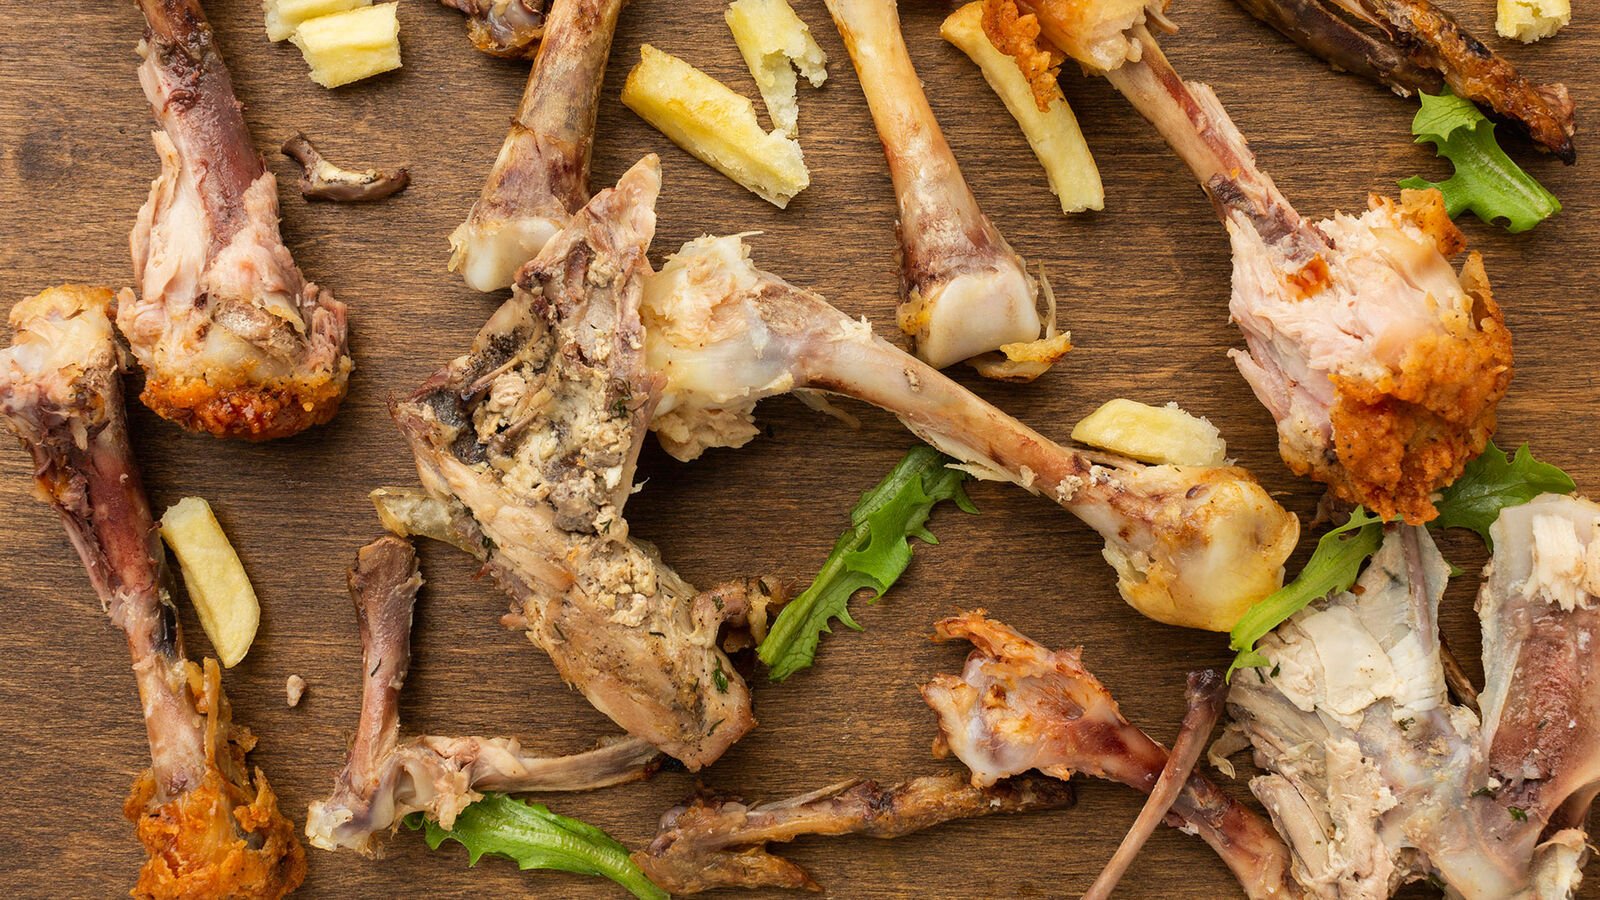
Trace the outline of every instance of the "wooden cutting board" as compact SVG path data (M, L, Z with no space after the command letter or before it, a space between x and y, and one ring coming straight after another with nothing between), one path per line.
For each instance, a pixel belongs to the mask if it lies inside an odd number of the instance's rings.
M266 42L257 0L212 0L207 6L254 136L281 181L285 238L304 270L350 305L356 373L338 419L295 439L255 446L191 436L133 406L133 438L157 509L195 493L213 503L254 580L263 605L261 633L247 659L225 675L236 718L261 736L255 756L294 819L330 787L358 713L360 650L343 574L358 546L380 533L365 494L378 485L415 483L414 467L384 407L466 346L501 298L475 294L445 270L447 236L475 198L523 87L527 64L490 59L469 47L459 15L428 0L401 3L403 70L330 93L310 82L295 48ZM1307 521L1318 492L1279 463L1272 424L1224 354L1242 341L1226 319L1230 251L1207 201L1157 136L1106 83L1069 74L1063 84L1103 169L1107 210L1064 218L1020 133L970 62L936 35L946 3L905 0L904 30L933 106L980 202L1016 249L1049 271L1077 349L1034 386L1003 386L953 374L1008 411L1055 437L1105 399L1176 400L1219 425L1234 454ZM974 485L978 517L941 508L931 524L943 543L924 548L887 600L855 611L866 631L827 638L811 671L755 690L759 727L702 777L708 785L764 801L859 775L890 781L955 765L929 756L936 726L916 687L935 673L958 670L965 650L927 640L934 617L979 605L1051 646L1077 645L1135 723L1167 742L1180 721L1184 672L1228 661L1225 637L1155 625L1121 603L1094 534L1054 506L1006 485ZM148 754L123 641L106 620L52 511L30 497L26 457L0 451L0 822L0 889L15 897L116 897L126 892L143 857L120 806ZM750 231L757 262L894 333L894 204L880 148L848 59L820 0L795 0L832 61L825 88L800 92L802 137L814 185L780 212L681 152L619 104L618 89L646 40L757 96L722 19L722 0L635 0L624 14L602 100L593 181L605 186L646 151L661 153L666 177L653 260L699 234ZM148 138L152 120L134 76L141 20L132 3L0 3L0 303L7 305L59 281L129 284L128 231L158 166ZM1567 168L1509 136L1505 146L1565 202L1560 216L1519 237L1467 220L1517 340L1518 374L1500 413L1502 446L1525 442L1600 492L1594 425L1600 184L1590 141L1600 89L1600 15L1584 7L1564 34L1533 47L1493 42L1534 77L1567 82L1580 106L1580 167ZM649 444L629 519L694 584L767 573L804 585L827 553L856 497L890 468L912 440L889 416L861 407L856 431L784 397L761 406L764 438L681 466ZM1362 208L1366 194L1415 173L1442 179L1449 167L1408 135L1415 102L1329 69L1223 0L1181 0L1171 14L1184 30L1163 42L1180 72L1213 85L1281 188L1307 216ZM407 733L515 735L536 752L575 752L616 729L560 681L540 651L496 622L507 600L453 549L425 543L415 659L402 710ZM1080 894L1112 851L1143 799L1123 787L1085 781L1074 811L956 823L898 840L804 839L791 852L834 897L1056 897ZM380 862L311 850L304 896L618 896L609 882L486 862L471 871L459 845L433 852L405 831ZM299 129L346 166L410 165L412 188L378 205L305 204L289 186L294 170L274 148ZM1118 896L1215 898L1238 893L1227 871L1200 841L1163 829L1144 850ZM546 800L638 847L694 782L667 772L648 783ZM1443 617L1454 647L1475 659L1474 573L1452 586ZM1444 3L1482 37L1493 37L1491 0ZM1485 555L1473 535L1446 534L1445 555L1475 573ZM285 707L284 680L297 673L310 685L299 708ZM210 650L188 607L182 613L192 654Z

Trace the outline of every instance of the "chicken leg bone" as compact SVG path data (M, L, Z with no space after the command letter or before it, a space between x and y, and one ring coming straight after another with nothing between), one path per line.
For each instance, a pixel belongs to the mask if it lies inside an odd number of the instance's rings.
M1102 1L1071 6L1073 15L1101 14L1111 36L1087 48L1074 40L1062 46L1087 66L1104 74L1161 133L1209 194L1233 242L1234 270L1230 314L1245 334L1247 350L1230 353L1259 399L1277 420L1281 455L1293 471L1326 482L1337 497L1418 524L1437 516L1430 495L1453 481L1487 441L1512 373L1511 340L1477 254L1470 255L1458 276L1447 260L1465 246L1436 192L1403 192L1400 205L1374 196L1365 215L1307 222L1283 199L1208 86L1184 82L1171 67L1141 19L1128 27L1123 3ZM1053 42L1069 25L1062 0L1016 0L1038 15L1042 33ZM1095 64L1113 54L1088 52L1101 46L1118 50L1113 66Z
M165 588L164 553L128 440L121 380L124 365L109 316L110 290L70 285L52 289L18 304L10 314L14 344L0 354L0 412L35 460L36 494L56 509L110 620L126 634L150 745L151 767L138 777L124 808L149 856L133 892L136 897L281 897L297 887L305 875L304 852L263 773L246 767L244 756L256 741L249 731L233 724L215 660L206 659L203 669L186 659L176 610Z
M1298 537L1298 521L1276 503L1246 471L1235 467L1149 466L1118 457L1064 448L996 409L934 369L873 335L869 326L844 315L821 298L754 267L739 236L690 241L646 286L643 311L648 367L666 382L652 425L665 448L679 459L692 459L709 446L740 446L756 435L751 413L760 398L797 390L829 392L862 400L892 412L917 436L965 464L980 477L1009 481L1059 504L1101 533L1123 597L1138 609L1162 621L1226 631L1246 608L1281 585L1284 562Z
M636 461L662 382L644 366L644 339L638 313L660 179L659 162L649 155L625 174L614 189L599 192L520 274L518 289L481 330L470 352L442 369L392 412L413 449L424 490L470 517L493 573L514 600L509 619L550 655L565 680L631 734L649 741L694 769L713 761L754 724L747 686L717 645L718 628L749 610L732 592L700 594L663 563L651 547L631 539L622 508L632 489Z
M633 859L655 884L676 895L729 887L752 889L765 887L822 890L803 868L769 852L765 845L808 835L862 834L877 838L895 838L960 818L1068 807L1075 798L1070 786L1057 780L1026 775L983 788L974 787L956 773L921 777L883 789L875 781L855 779L782 801L751 805L736 799L702 795L668 811L662 818L660 832L648 847L633 854Z
M1023 262L977 205L928 103L902 37L895 0L828 0L827 4L854 63L886 155L898 205L901 278L898 324L913 340L915 354L937 369L978 356L981 372L1032 381L1069 347L1066 335L1054 337L1043 358L1007 365L1006 355L1024 356L1021 350L1042 335L1039 288Z
M953 752L972 772L972 783L979 787L1032 769L1065 780L1080 772L1151 793L1168 763L1168 752L1123 717L1114 698L1083 666L1079 650L1052 652L978 610L936 622L936 635L940 640L965 639L976 645L961 675L939 675L922 688L924 698L939 716L941 734L935 750ZM1220 855L1251 898L1279 898L1299 896L1289 872L1290 853L1268 823L1221 791L1201 774L1190 774L1168 812L1167 823L1201 837Z
M629 782L648 775L660 754L642 739L621 739L589 752L552 759L526 755L516 739L467 737L422 737L399 741L399 698L410 663L410 633L416 596L422 582L411 543L390 534L362 548L348 577L362 641L363 685L360 721L346 763L329 798L311 803L305 833L314 846L330 850L345 848L376 856L376 835L395 828L406 815L419 811L449 829L458 813L488 790L509 793L540 791L581 791Z
M610 46L624 0L555 0L547 28L515 118L482 191L467 218L451 235L450 271L460 271L469 286L482 292L510 288L517 274L589 199L590 159L601 85Z
M160 415L194 431L253 440L283 437L330 420L343 398L352 364L346 345L346 309L331 293L304 279L279 234L276 181L252 143L228 74L198 0L139 0L146 22L139 78L161 128L152 136L163 165L132 232L131 245L138 292L124 290L117 302L116 321L148 378L140 400Z

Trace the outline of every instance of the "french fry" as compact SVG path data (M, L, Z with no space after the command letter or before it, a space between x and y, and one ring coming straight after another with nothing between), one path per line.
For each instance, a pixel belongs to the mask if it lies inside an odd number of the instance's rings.
M316 18L370 5L373 0L265 0L264 6L266 31L270 40L276 42L288 39L303 22Z
M402 67L396 1L358 8L319 17L301 23L289 39L299 48L311 69L310 78L324 87L333 88Z
M1191 415L1173 403L1157 407L1126 399L1112 399L1076 424L1071 434L1072 440L1148 463L1195 466L1220 466L1226 464L1226 446L1218 431L1208 420Z
M826 79L826 56L811 34L808 27L795 13L787 0L733 0L725 13L725 19L760 92L770 120L775 127L791 137L798 136L798 105L796 99L796 69L815 87L820 87Z
M225 667L232 667L246 656L259 626L260 610L255 592L234 549L216 519L208 503L199 497L186 497L168 509L161 519L160 530L163 539L178 561L187 592L194 605L201 625Z
M1064 98L1058 97L1050 103L1048 111L1039 110L1031 87L1014 60L995 48L982 27L982 0L976 0L957 9L941 25L941 36L962 51L978 65L986 80L1018 123L1045 171L1050 189L1058 198L1064 213L1103 209L1104 191L1098 170L1072 111Z
M769 133L761 129L751 101L679 58L646 44L641 46L641 60L629 74L620 97L624 104L686 151L781 209L810 182L799 144L777 129Z

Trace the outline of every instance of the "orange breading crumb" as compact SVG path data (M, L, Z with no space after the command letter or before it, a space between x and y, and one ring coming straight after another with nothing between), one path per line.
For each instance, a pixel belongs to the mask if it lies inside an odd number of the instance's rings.
M261 770L255 770L253 788L244 764L244 755L255 739L246 729L232 725L227 701L221 692L219 665L207 658L196 706L207 715L206 737L207 769L200 783L166 804L154 805L159 791L152 771L146 770L136 781L123 807L149 857L130 896L141 898L281 898L302 883L306 870L305 854L292 823L280 812L275 795ZM191 690L196 680L196 669L190 662Z
M269 386L247 385L227 387L214 384L204 376L186 377L179 379L151 376L139 398L157 414L188 429L223 437L263 440L289 436L309 427L325 423L335 414L343 397L350 364L345 359L341 372L317 380L287 379Z
M1021 13L1014 0L984 0L982 23L985 33L998 50L1013 58L1030 84L1037 108L1042 112L1048 111L1051 103L1063 97L1058 81L1065 55L1048 43L1040 41L1040 25L1036 15Z

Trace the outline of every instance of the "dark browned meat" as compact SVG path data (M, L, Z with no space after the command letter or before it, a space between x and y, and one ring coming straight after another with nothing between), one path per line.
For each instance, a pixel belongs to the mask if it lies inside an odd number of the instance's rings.
M493 56L515 58L533 58L539 50L539 41L545 30L545 0L439 0L443 5L456 9L467 15L469 38L478 49Z

